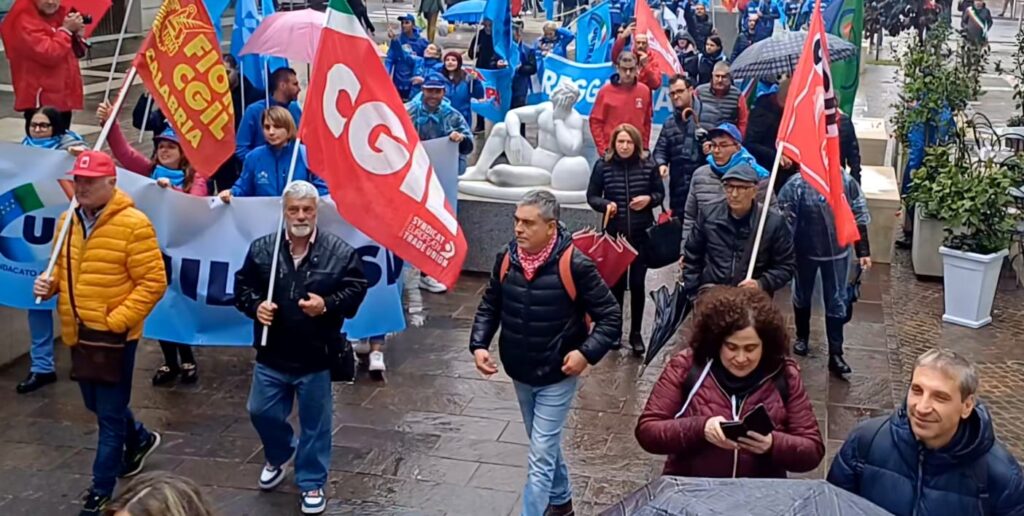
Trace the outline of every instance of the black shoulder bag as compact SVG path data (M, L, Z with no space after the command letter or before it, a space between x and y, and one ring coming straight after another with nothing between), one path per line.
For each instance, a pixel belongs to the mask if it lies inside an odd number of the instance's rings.
M113 384L120 383L122 376L125 347L127 340L127 333L117 333L89 328L83 324L77 311L74 294L74 282L72 274L71 243L74 226L72 221L67 237L66 258L66 270L69 300L77 327L77 341L71 348L71 380Z

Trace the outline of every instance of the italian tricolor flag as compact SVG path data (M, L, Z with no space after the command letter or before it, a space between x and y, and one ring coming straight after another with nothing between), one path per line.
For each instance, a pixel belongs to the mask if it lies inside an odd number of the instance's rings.
M306 145L309 167L325 180L342 217L365 234L433 278L450 287L456 282L468 247L456 218L404 106L370 39L345 0L331 0L314 62L299 135Z

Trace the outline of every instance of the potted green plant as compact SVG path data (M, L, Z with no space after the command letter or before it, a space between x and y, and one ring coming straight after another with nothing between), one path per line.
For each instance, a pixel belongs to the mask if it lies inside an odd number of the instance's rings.
M912 199L928 217L943 222L945 235L938 251L942 258L943 268L945 311L942 320L976 329L991 322L991 310L1001 267L1016 226L1022 215L1011 208L1015 202L1008 191L1020 181L1019 169L1011 162L998 162L990 157L976 157L961 137L953 144L929 149L925 164L915 177Z

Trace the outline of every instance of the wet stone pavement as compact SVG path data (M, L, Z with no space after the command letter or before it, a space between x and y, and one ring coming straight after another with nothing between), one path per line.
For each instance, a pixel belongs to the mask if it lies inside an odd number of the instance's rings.
M485 277L465 275L454 292L441 296L424 294L427 320L388 341L388 384L361 377L355 385L334 385L334 435L328 514L518 515L520 490L525 478L527 442L510 380L501 374L486 380L476 372L466 348L474 312ZM805 477L821 478L843 439L858 420L890 411L903 397L906 376L916 354L937 343L960 350L981 364L984 394L993 407L1000 435L1018 456L1024 449L1024 405L1014 393L1024 387L1023 315L1024 295L1007 277L997 297L993 325L975 332L941 324L941 285L920 282L910 273L907 255L900 253L893 267L879 266L868 275L847 336L847 356L856 373L846 382L832 378L826 373L822 322L814 321L812 355L801 360L804 378L827 445L827 461ZM202 348L197 352L201 375L199 385L152 388L149 377L162 360L155 342L145 342L138 355L132 404L140 421L164 434L164 443L146 467L184 474L201 484L224 515L297 515L299 497L290 479L272 494L258 491L255 484L262 462L262 448L245 412L253 354L249 348ZM56 515L76 513L78 498L87 486L96 439L94 417L83 408L77 386L67 379L67 352L58 354L61 382L29 395L17 396L13 388L29 367L25 358L0 371L0 515ZM668 355L664 355L639 378L636 359L619 350L586 374L568 421L564 442L579 514L594 514L659 474L662 460L641 450L633 437L634 423ZM670 280L674 271L666 269L648 279L649 289ZM788 292L777 296L781 307L788 305Z

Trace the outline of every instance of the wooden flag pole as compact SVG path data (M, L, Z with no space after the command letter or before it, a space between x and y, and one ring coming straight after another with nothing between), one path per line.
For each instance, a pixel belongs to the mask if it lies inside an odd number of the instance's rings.
M761 211L760 217L746 276L747 281L753 279L753 275L760 244L765 226L767 217L769 213L770 205L778 172L783 154L781 143L777 143L776 150L776 155L770 176L764 201Z
M126 97L129 89L137 73L136 68L132 65L127 74L125 80L112 107L110 115L105 123L97 140L93 147L94 152L101 150L107 138ZM74 212L78 205L77 199L73 197L65 214L65 218L54 244L47 267L42 277L49 278L53 270L74 216ZM35 297L36 305L42 302L41 297Z
M283 228L284 222L283 205L279 215L276 234L268 288L267 301L272 303L274 289L280 253L279 250L281 243L282 233L287 229ZM292 182L301 143L300 139L296 137L289 167L286 186ZM265 347L267 343L269 326L264 324L262 331L260 346ZM283 203L283 192L282 194L282 205Z
M127 0L125 13L122 24L121 30L116 43L115 50L112 60L111 67L108 75L108 79L104 93L104 100L109 102L109 94L112 87L113 78L119 58L129 19L129 13L131 13L134 0Z

